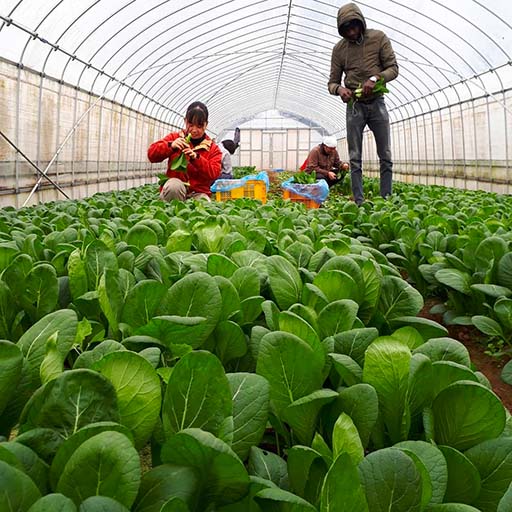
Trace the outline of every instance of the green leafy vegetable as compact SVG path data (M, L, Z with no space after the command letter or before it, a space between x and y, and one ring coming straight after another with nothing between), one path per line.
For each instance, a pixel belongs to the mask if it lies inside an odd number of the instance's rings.
M166 174L162 173L159 173L157 176L159 180L158 179L158 183L159 187L163 187L169 178Z
M294 183L301 184L312 184L316 183L317 179L316 176L316 172L308 173L304 171L302 171L295 174L294 173L293 179L294 177Z
M181 151L180 155L173 159L170 166L171 170L181 172L186 172L187 168L188 161L185 154ZM191 139L191 135L189 133L184 140L189 144Z
M386 86L383 78L381 76L375 83L375 85L372 91L372 96L382 95L389 92ZM354 102L359 100L363 98L363 88L361 82L358 87L355 89L353 98L349 102L349 106L352 106Z

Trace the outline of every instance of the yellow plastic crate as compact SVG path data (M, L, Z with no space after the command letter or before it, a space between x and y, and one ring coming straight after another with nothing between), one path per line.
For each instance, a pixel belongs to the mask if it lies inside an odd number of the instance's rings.
M320 204L313 200L309 198L300 195L285 189L283 192L283 198L291 200L293 202L298 202L304 204L308 208L319 208Z
M240 180L240 186L226 191L219 191L215 192L215 197L216 201L223 201L240 198L249 198L259 200L266 204L267 196L267 191L265 182L261 180L248 180L244 182ZM238 180L224 180L230 184Z

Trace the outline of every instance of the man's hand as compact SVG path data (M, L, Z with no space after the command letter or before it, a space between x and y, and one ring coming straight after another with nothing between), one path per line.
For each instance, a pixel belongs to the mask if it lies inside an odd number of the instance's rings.
M348 103L352 97L353 93L351 90L342 86L339 86L338 90L338 94L341 98L344 103Z
M375 82L369 79L365 81L362 88L362 92L363 96L367 96L371 95L373 90L375 86Z
M337 180L338 177L337 176L335 172L329 171L327 175L328 179L331 180Z
M345 162L343 162L340 167L341 167L342 172L343 171L348 171L350 166L349 163Z

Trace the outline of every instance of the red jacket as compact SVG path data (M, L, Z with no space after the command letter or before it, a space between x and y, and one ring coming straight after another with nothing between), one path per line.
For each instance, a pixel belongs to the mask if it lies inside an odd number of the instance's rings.
M199 157L194 160L189 160L186 172L173 171L170 169L171 161L182 153L180 150L176 150L170 147L169 143L175 140L179 137L185 137L182 131L169 134L162 139L152 144L148 149L148 159L153 163L161 162L168 158L167 170L166 175L171 178L177 178L182 181L190 183L190 192L201 193L211 195L210 187L215 180L219 177L221 171L222 153L216 143L206 135L202 142L193 148Z

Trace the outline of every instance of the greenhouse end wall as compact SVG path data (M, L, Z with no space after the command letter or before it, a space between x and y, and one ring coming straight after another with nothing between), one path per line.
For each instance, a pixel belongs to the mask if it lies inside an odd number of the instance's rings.
M75 199L89 196L97 192L119 190L156 182L155 177L160 168L148 162L146 152L150 143L168 133L171 129L167 124L113 102L88 93L71 86L0 60L0 105L1 127L11 141L43 171L55 155L58 148L80 118L94 103L98 101L77 127L50 168L48 174L70 197ZM0 143L0 206L13 205L20 208L28 197L39 176L35 169L13 148L2 139ZM50 182L43 178L37 191L30 200L29 204L65 198Z

